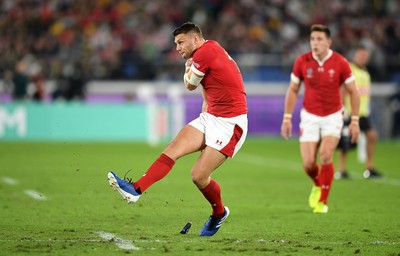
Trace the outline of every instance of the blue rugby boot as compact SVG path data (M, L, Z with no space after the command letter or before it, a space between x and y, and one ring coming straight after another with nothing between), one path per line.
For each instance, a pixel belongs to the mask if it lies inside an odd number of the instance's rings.
M223 216L218 218L219 217L210 216L209 218L202 228L200 232L200 236L211 236L215 234L219 229L220 227L227 218L228 217L230 212L228 207L225 206L224 209L225 209L224 214Z
M126 200L129 204L137 202L141 195L141 194L137 192L134 188L133 184L129 181L120 179L114 172L109 172L108 175L108 180L111 187L120 193L124 200Z

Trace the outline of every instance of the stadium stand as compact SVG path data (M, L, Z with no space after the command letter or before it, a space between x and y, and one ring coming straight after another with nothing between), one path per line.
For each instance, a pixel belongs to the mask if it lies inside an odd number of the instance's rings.
M335 44L333 48L345 55L351 54L352 47L362 42L373 51L373 57L369 67L375 81L391 81L400 82L400 20L398 14L400 10L400 2L393 0L384 1L342 0L329 1L257 0L237 0L233 1L215 0L158 0L154 1L138 0L96 0L80 1L50 0L46 1L32 0L5 0L0 2L0 69L2 78L6 71L13 70L17 62L22 61L27 63L27 72L31 76L43 75L45 79L66 79L75 75L74 70L80 69L80 75L87 79L160 80L174 81L180 79L182 61L174 48L171 32L174 27L188 20L195 22L202 26L206 38L215 39L221 43L236 60L243 54L254 54L259 56L256 60L237 62L245 71L250 70L243 75L250 81L281 81L286 79L295 56L308 49L308 30L311 23L323 23L329 25L332 30Z

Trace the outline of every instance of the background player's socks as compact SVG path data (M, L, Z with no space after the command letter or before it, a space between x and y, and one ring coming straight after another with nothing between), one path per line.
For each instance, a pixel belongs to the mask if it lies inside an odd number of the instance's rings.
M334 167L332 163L328 163L330 164L322 165L321 167L321 171L319 177L319 179L321 187L321 196L319 201L325 203L323 204L327 204L327 201L331 187L332 182L334 177Z
M314 168L315 169L309 170L304 167L304 169L306 173L313 181L315 186L320 186L320 182L318 176L319 178L319 166L316 164Z
M149 187L154 183L160 180L166 176L172 168L174 166L175 162L171 158L164 154L161 154L159 158L154 162L143 176L137 181L132 184L137 192L142 193Z

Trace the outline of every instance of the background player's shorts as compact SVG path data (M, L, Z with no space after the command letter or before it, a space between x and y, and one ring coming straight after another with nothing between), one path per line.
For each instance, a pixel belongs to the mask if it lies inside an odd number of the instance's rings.
M216 149L225 155L229 157L233 157L241 147L245 140L247 134L248 126L247 114L242 115L230 118L217 117L208 113L204 112L199 115L200 116L189 123L189 124L205 134L206 145Z
M341 110L332 114L325 116L317 116L312 114L308 112L304 109L301 110L300 135L300 142L318 142L322 137L329 136L333 136L339 138L341 137L341 132L343 125L343 111Z
M359 126L361 131L365 133L366 132L370 130L372 130L371 122L370 121L369 117L361 116L360 115L359 122Z

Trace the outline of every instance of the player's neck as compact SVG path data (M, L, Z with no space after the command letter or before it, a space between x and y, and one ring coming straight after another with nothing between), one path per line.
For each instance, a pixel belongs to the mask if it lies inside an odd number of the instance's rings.
M200 39L202 40L199 40L198 44L198 48L202 46L206 41L205 39Z
M365 65L362 65L356 62L353 62L354 65L361 69L365 69Z
M323 61L328 55L329 51L326 51L318 55L315 56L317 57L319 61Z
M312 55L315 60L321 65L328 59L329 59L332 54L332 50L328 49L329 50L319 53L321 54L317 54L314 52L312 52Z

